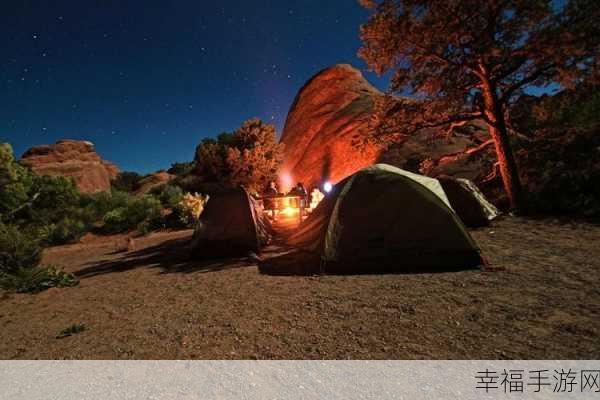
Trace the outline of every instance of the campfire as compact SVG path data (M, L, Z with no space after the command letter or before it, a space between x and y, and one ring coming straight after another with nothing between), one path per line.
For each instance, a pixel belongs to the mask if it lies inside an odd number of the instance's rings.
M307 196L291 195L278 195L276 196L265 196L261 198L265 212L272 218L276 218L280 216L289 218L294 217L302 218L306 213L309 210L307 206Z

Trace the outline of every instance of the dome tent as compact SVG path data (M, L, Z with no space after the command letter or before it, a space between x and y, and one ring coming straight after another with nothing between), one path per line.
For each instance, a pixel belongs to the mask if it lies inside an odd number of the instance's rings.
M268 220L264 217L259 205L242 187L211 195L193 235L192 244L192 257L201 259L234 257L246 255L250 252L258 253L270 241L271 229Z
M448 198L452 207L465 225L469 227L479 227L488 226L490 221L497 217L501 213L493 204L489 202L475 184L467 179L455 178L448 176L438 176L436 179L441 183L442 187Z
M313 272L336 273L376 273L409 272L440 270L455 270L475 267L483 263L477 246L452 208L440 184L437 180L408 172L386 164L376 164L360 171L338 183L301 226L288 240L289 244L302 250L294 255L295 273L304 268ZM277 262L261 267L262 272L277 274Z

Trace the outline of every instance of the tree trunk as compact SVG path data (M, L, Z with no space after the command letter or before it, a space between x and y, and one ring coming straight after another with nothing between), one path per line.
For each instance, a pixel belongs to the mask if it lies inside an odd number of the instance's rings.
M515 211L523 210L524 205L523 192L517 166L509 140L504 114L498 100L495 88L490 82L483 82L483 96L488 128L490 134L494 142L500 172L503 182L504 187L510 202L511 209Z

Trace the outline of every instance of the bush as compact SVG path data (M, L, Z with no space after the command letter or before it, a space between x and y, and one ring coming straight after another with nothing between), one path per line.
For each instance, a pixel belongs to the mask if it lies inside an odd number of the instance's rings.
M53 266L46 267L20 268L9 274L0 273L0 287L9 290L14 290L18 292L23 292L36 293L47 289L51 287L68 287L78 285L78 280L71 274L65 272Z
M144 222L148 222L147 228L151 228L161 223L158 222L162 216L162 207L159 200L151 196L144 196L139 198L130 200L126 207L122 207L109 211L103 218L104 224L103 231L107 233L118 233L130 230L137 229ZM143 225L141 229L147 229Z
M41 249L37 241L25 234L16 226L0 224L0 288L22 292L38 292L53 287L73 286L78 283L75 277L53 266L45 267L38 266L41 259Z
M142 176L134 172L123 171L119 173L115 179L111 181L111 185L114 190L130 193L137 190L139 181L141 180Z
M176 214L184 226L193 226L198 220L203 211L205 206L209 199L208 195L186 193L177 205L175 209Z
M103 192L91 195L82 196L81 206L86 208L94 215L95 219L100 219L109 211L122 207L126 207L130 197L129 193L113 189L109 192Z
M127 221L127 207L120 207L118 208L107 212L103 219L104 224L103 229L104 232L109 234L122 232L128 229L129 225Z
M0 224L0 274L9 274L17 272L18 270L36 267L39 263L41 259L41 249L37 241L28 236L15 226L9 225Z
M44 238L44 244L51 245L59 245L69 243L77 240L87 232L89 231L89 225L86 221L79 219L75 219L68 217L66 217L58 223L49 225L47 231L46 235Z
M177 186L170 184L166 184L153 188L149 193L159 199L163 206L171 208L175 207L183 198L183 192L181 188Z

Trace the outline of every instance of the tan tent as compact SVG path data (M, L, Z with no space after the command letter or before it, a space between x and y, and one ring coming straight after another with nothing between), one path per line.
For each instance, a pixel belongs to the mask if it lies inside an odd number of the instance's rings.
M449 200L452 207L466 226L473 227L480 227L489 225L489 221L495 218L499 215L498 209L486 199L482 192L477 187L474 183L466 179L456 178L445 176L441 176L437 178L441 184Z
M234 190L212 195L206 206L194 233L192 244L192 257L204 259L242 256L252 252L258 253L269 240L271 235L271 230L268 220L264 217L261 209L257 202L243 189L239 188Z
M477 246L452 208L438 180L414 174L385 164L378 164L362 170L338 183L289 240L289 244L302 250L287 258L296 265L278 264L292 269L294 273L301 273L303 269L313 272L338 273L375 273L465 269L483 264ZM268 273L286 273L279 270L276 260L262 266L261 271Z

